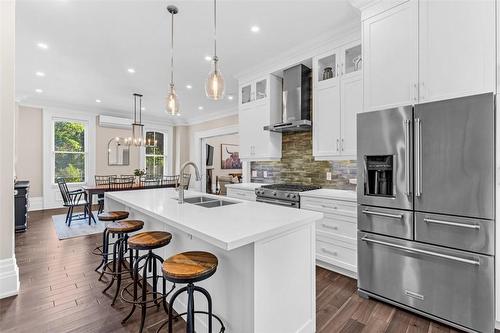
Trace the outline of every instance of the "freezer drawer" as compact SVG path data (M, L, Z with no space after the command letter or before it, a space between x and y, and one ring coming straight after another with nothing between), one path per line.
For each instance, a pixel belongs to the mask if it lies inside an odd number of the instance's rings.
M492 220L484 220L426 213L415 213L415 240L428 243L470 251L493 255L494 253L494 224Z
M361 232L358 232L358 287L362 290L378 295L429 314L480 332L494 332L494 257L476 254L408 241Z
M358 229L364 231L382 234L413 240L413 214L411 211L407 211L358 205Z

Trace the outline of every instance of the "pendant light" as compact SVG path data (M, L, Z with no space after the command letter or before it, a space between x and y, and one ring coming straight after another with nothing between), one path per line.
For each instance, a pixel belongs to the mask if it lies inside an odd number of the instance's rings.
M214 0L214 55L212 59L213 61L213 71L209 73L209 75L205 85L205 89L206 95L209 99L216 100L221 100L224 96L224 89L225 91L224 80L222 74L218 68L217 46L216 35L216 0Z
M174 80L174 15L178 13L178 9L175 5L170 5L166 8L171 15L171 65L170 63L171 69L171 78L170 83L169 92L166 98L166 112L171 115L175 115L180 116L179 105L178 98L175 91Z
M135 93L133 94L134 100L134 121L132 124L132 134L131 143L138 147L142 146L144 142L144 126L142 123L142 115L141 111L142 105L142 95ZM137 117L137 104L139 104L139 117Z

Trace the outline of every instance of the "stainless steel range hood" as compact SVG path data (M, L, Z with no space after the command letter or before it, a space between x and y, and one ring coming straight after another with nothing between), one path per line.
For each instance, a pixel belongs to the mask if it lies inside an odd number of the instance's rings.
M278 123L265 126L264 130L279 132L286 132L307 131L311 130L311 70L307 67L301 64L285 70L283 74L283 95L282 121Z

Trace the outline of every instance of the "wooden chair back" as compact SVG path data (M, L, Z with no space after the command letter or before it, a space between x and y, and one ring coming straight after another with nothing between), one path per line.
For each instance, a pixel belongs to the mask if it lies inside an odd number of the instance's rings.
M95 178L95 185L98 186L106 186L104 185L110 186L111 179L115 178L118 176L116 175L96 175Z
M163 176L162 183L164 185L172 185L177 186L179 183L179 175L166 175L168 176Z
M121 176L119 177L115 177L110 180L110 189L115 190L129 189L133 187L135 177L133 176Z

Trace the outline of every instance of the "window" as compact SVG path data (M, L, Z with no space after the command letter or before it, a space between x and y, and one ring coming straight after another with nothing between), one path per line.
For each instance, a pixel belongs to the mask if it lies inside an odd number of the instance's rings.
M85 143L86 123L79 121L61 120L57 120L53 122L54 153L54 181L60 177L64 178L67 183L78 183L85 182L86 162L86 156L87 148Z
M167 159L166 152L166 136L163 132L150 131L146 131L146 147L145 151L146 169L146 175L149 177L156 177L163 176L166 171L166 163Z

